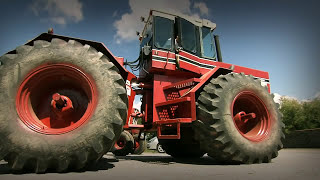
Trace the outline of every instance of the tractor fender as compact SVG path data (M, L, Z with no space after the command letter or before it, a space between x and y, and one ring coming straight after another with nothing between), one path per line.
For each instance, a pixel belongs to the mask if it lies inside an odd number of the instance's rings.
M33 46L34 41L39 40L44 40L49 42L54 38L65 40L65 41L74 40L84 45L87 44L96 49L97 51L102 53L109 58L110 61L117 67L120 72L120 74L125 81L129 79L127 78L136 78L133 74L123 67L123 58L121 58L114 56L111 52L103 43L87 40L71 37L47 33L43 33L41 34L32 40L26 43L25 45L28 45Z
M232 72L234 70L230 69L222 68L217 66L216 67L206 73L199 78L200 80L200 82L193 87L189 92L183 95L184 97L189 96L191 99L190 110L191 108L191 117L192 121L195 121L197 119L196 112L196 102L206 84L208 84L209 83L211 79L216 78L220 75L224 75Z
M200 77L200 81L201 80L195 87L194 86L190 92L192 94L194 94L196 99L198 99L197 98L204 87L211 79L216 78L220 75L224 75L233 72L233 70L231 69L222 68L217 66L216 67L206 73Z
M196 85L186 94L183 96L187 96L191 97L191 108L193 112L196 112L196 102L200 94L203 90L203 89L212 79L216 78L221 75L225 75L233 72L235 73L239 73L241 72L237 72L232 68L224 68L217 66L216 67L206 73L199 78L200 80L200 82ZM192 113L192 120L196 120L196 113ZM267 87L270 93L270 86L268 85ZM261 72L256 70L255 70L257 72Z

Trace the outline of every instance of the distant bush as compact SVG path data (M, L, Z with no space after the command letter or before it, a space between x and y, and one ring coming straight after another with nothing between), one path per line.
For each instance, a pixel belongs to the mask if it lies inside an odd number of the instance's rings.
M280 110L283 115L283 121L286 126L285 129L286 134L292 132L290 131L306 129L320 128L320 99L315 99L311 101L305 102L301 102L297 100L293 99L281 98L281 103Z

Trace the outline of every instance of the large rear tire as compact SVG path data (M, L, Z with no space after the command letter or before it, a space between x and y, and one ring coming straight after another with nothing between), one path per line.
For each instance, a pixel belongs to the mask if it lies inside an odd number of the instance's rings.
M281 115L276 105L273 100L273 96L268 93L267 89L261 86L260 80L256 80L251 76L247 76L243 74L233 74L222 75L215 79L212 79L204 88L197 100L197 121L194 122L194 127L196 130L196 137L199 141L201 146L209 155L219 161L226 162L254 163L269 162L278 155L278 151L283 147L281 140L285 137L281 129L285 126L281 121Z
M81 169L96 162L109 150L121 133L124 122L127 116L127 98L124 81L115 65L110 62L108 58L88 45L84 45L73 40L66 42L60 39L52 39L51 42L39 40L34 42L33 46L22 45L10 54L6 54L0 57L1 64L0 69L0 160L5 159L13 170L29 169L38 173L43 173L49 168L61 172L70 169ZM58 93L64 96L64 104L58 107L57 100L52 99L53 93ZM59 114L67 106L73 110L66 110L63 115Z

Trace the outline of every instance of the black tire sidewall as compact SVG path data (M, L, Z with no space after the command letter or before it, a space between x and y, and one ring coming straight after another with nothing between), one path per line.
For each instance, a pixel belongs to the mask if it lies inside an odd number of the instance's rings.
M145 151L147 147L147 143L145 139L140 139L142 140L135 139L135 141L138 141L139 145L139 146L134 148L133 154L141 154Z

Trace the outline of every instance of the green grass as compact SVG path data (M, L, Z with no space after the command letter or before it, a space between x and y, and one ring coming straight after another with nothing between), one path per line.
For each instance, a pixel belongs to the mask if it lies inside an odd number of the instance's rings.
M150 153L158 153L158 151L157 150L153 150L147 149L143 152Z

